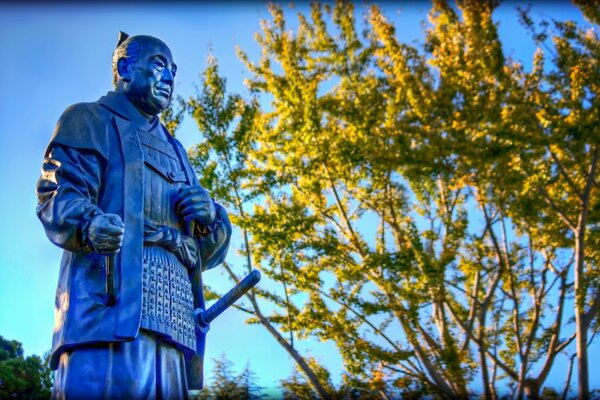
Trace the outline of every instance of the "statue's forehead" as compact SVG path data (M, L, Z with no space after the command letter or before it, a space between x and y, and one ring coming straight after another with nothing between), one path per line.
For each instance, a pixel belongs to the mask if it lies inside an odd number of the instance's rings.
M172 61L173 57L171 52L168 46L162 42L155 40L151 41L146 41L143 43L141 43L141 53L148 57L160 56L164 57L170 61Z

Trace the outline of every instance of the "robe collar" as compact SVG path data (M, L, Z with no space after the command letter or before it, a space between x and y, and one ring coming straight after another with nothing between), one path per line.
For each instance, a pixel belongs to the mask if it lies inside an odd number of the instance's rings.
M132 122L135 127L146 131L155 127L158 120L157 116L152 117L150 120L138 110L132 102L123 94L112 91L109 91L106 95L101 97L98 102L116 114Z

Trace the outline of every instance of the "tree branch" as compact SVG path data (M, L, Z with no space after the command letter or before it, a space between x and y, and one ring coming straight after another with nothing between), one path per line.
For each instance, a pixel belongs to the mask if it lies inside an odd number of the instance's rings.
M584 200L584 196L583 195L571 179L568 174L564 167L556 155L550 148L549 145L547 148L552 158L558 167L561 174L564 178L567 183L583 203Z
M536 380L540 387L545 381L550 371L556 356L559 352L558 347L559 345L563 313L567 289L567 276L565 272L561 277L561 285L559 293L559 297L557 307L556 317L552 328L553 332L550 341L547 352L546 360Z
M560 208L554 202L550 197L547 191L542 187L539 186L535 188L542 196L546 202L557 214L572 232L576 233L576 226Z
M329 173L328 168L325 166L324 168L328 179L330 183L332 191L334 195L338 209L345 223L346 227L349 231L350 235L350 241L354 243L356 250L361 256L363 259L366 255L365 252L361 244L357 234L354 229L345 209L342 204L335 184Z
M329 400L332 397L322 384L316 374L296 349L290 345L277 329L265 318L260 309L253 291L251 289L246 295L254 308L255 314L259 321L276 340L288 353L294 360L305 375L313 388L315 389L321 398ZM229 274L235 281L239 281L229 266L225 263L222 263Z
M494 362L497 365L510 377L516 381L518 381L518 375L504 363L495 355L491 353L486 346L486 353ZM453 309L450 304L446 303L453 319L465 334L467 333L466 329L463 323ZM483 346L484 344L480 342L478 338L471 333L471 339L479 346Z

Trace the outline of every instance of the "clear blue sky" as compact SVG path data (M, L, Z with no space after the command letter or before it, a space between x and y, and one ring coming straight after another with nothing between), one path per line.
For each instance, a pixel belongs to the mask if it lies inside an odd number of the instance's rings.
M4 60L0 75L0 119L3 133L0 139L0 222L0 336L21 341L27 354L41 354L50 348L53 322L53 305L61 251L49 242L35 214L36 199L34 189L44 151L58 117L68 105L83 101L94 101L111 89L111 56L119 30L133 34L148 34L159 37L170 46L178 67L176 93L187 98L192 94L209 52L217 57L223 75L227 77L229 91L244 92L243 79L249 76L235 54L235 46L239 45L255 61L260 53L252 37L260 28L259 21L269 17L265 2L239 2L220 4L202 3L196 5L185 3L170 5L141 3L80 6L66 4L17 6L0 3L0 53ZM259 385L269 388L277 386L279 379L289 376L294 364L271 336L259 326L247 326L240 312L229 310L212 324L207 343L207 368L212 365L210 359L224 353L241 369L248 361L259 378ZM502 6L496 15L506 54L529 65L534 50L531 41L516 21L515 1ZM395 21L401 41L411 41L422 38L421 21L426 20L429 2L385 2L383 7L387 16ZM341 371L341 361L332 344L307 341L299 344L300 350L320 359L337 378ZM582 20L578 10L565 1L535 4L533 16ZM177 135L187 149L199 140L195 126L188 118ZM205 274L205 282L217 289L226 290L230 285L223 273L213 270ZM307 9L307 3L297 2L294 12L288 13L289 22L295 22L295 12ZM591 369L593 387L600 387L600 380ZM556 374L557 383L565 380L562 372ZM234 243L234 251L241 245Z

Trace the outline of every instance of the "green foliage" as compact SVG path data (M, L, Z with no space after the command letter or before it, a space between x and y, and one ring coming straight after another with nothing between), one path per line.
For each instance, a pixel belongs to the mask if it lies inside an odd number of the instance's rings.
M396 398L400 394L389 383L382 380L383 375L379 373L375 373L369 381L365 381L345 375L342 383L339 387L335 387L331 382L328 372L312 358L309 363L316 369L320 379L324 382L327 382L328 391L332 399L346 400L355 399L382 399L384 393L390 398ZM320 398L311 386L303 377L300 373L296 370L286 379L280 381L284 399L289 400L315 400Z
M176 103L172 101L167 109L163 110L160 115L161 123L167 128L168 132L174 136L181 123L183 119L186 108L185 102L182 98L178 98Z
M261 323L297 362L306 382L294 375L283 384L289 398L335 397L339 390L333 387L321 366L303 358L294 347L294 339L312 337L335 342L345 363L347 396L366 387L408 397L468 398L476 387L482 387L486 398L496 397L498 387L512 387L520 399L527 390L539 396L556 358L591 328L600 303L598 284L600 197L598 193L598 63L600 46L595 32L570 22L540 23L541 33L526 11L521 11L522 22L532 30L534 41L552 51L537 50L530 70L504 55L493 14L497 1L459 1L456 8L444 1L434 1L422 48L398 42L394 27L376 5L367 10L361 32L353 4L339 1L332 6L312 3L310 16L299 14L297 28L289 29L282 7L270 5L271 21L263 21L255 39L262 48L261 58L254 62L241 49L238 54L250 73L248 98L227 93L215 59L209 60L198 97L188 100L188 110L197 122L203 139L190 155L203 183L229 210L242 233L245 267L259 266L267 282L249 295L251 321ZM567 336L565 326L574 314L576 336Z
M261 388L257 384L255 375L248 365L238 376L233 371L233 363L229 360L223 354L220 359L215 359L210 382L204 389L194 396L191 397L195 400L236 400L241 399L248 400L259 399L264 396L260 394Z
M39 356L35 355L24 357L24 352L21 343L15 340L8 340L0 336L0 398L36 399L49 399L52 385L52 377L48 362L48 356L43 361Z

